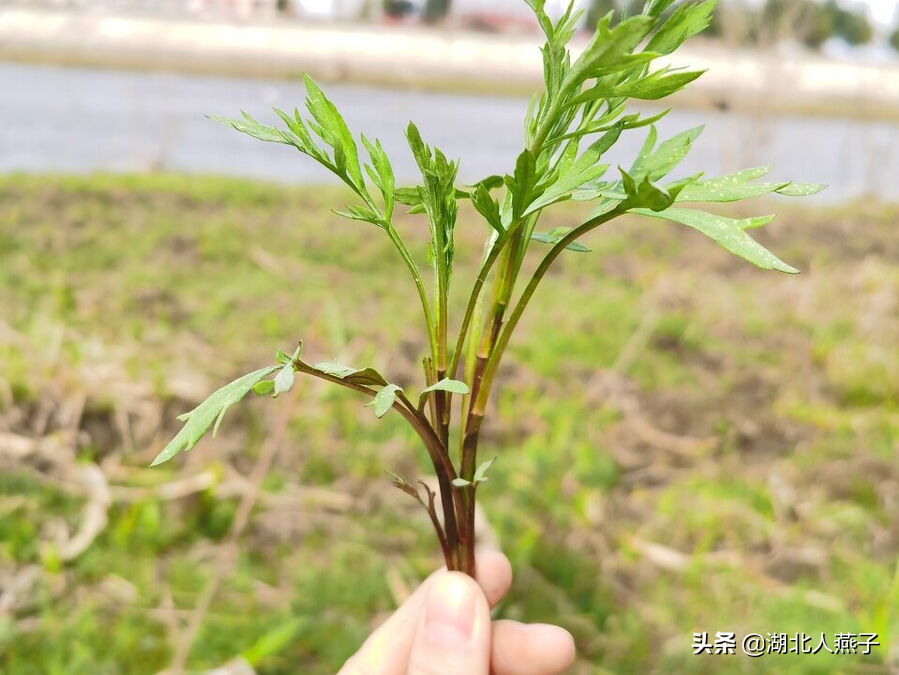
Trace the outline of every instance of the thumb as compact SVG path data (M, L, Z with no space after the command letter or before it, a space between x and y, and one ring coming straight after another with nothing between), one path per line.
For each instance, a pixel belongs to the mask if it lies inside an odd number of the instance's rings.
M449 572L435 578L428 591L410 655L408 675L489 675L490 651L491 621L487 600L478 584L468 576L458 572Z

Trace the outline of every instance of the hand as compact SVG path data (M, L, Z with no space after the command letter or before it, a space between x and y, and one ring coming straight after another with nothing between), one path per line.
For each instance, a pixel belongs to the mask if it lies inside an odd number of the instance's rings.
M541 624L525 624L513 621L491 621L489 611L506 593L511 583L511 567L507 558L498 552L488 552L477 556L477 582L462 573L443 570L432 574L389 619L373 633L357 653L348 660L337 675L558 675L573 662L575 654L573 639L567 631L556 626Z

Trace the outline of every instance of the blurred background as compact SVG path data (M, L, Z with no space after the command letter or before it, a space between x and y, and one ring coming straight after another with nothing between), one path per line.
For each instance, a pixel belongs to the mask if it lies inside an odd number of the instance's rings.
M372 228L336 217L348 195L306 157L241 136L204 118L244 110L273 124L272 107L302 107L304 71L318 79L356 132L381 139L403 185L417 180L403 130L414 119L426 141L461 161L460 182L510 171L521 148L524 113L542 78L537 27L522 0L0 0L0 674L331 674L441 560L426 518L383 474L428 475L426 456L397 418L376 419L350 394L305 380L282 400L249 400L231 411L218 436L159 469L146 467L179 427L174 418L232 379L303 339L309 359L375 366L414 391L426 346L413 293L388 241ZM480 494L484 542L501 547L512 560L517 579L497 617L559 623L575 633L581 658L571 673L899 673L899 16L896 1L722 0L712 27L671 58L671 65L708 69L658 125L662 138L703 123L705 130L679 172L715 174L772 164L771 178L830 184L825 192L800 202L774 199L724 208L732 216L780 213L757 237L804 274L790 278L752 268L691 231L635 218L588 237L592 253L566 255L535 297L508 354L483 436L482 455L500 457ZM877 633L871 654L693 656L693 632L826 635ZM483 244L484 224L463 208L457 234L455 317L461 313ZM643 2L578 0L585 17L574 51L586 44L590 26L610 9L638 12ZM416 216L397 219L418 260L426 261L426 229ZM645 129L624 135L611 160L628 165L645 138ZM575 223L585 210L567 203L547 217L547 228Z

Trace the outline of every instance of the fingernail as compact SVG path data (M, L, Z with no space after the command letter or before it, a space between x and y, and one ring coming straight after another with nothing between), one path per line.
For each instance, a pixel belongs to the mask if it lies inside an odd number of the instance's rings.
M471 584L458 573L451 573L435 580L428 594L425 606L424 635L428 641L439 646L454 647L467 643L471 639L474 627L476 606L476 596Z

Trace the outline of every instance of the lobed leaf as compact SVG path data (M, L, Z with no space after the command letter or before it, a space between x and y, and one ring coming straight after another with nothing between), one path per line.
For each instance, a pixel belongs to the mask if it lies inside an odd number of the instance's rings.
M658 52L661 56L671 54L687 40L706 29L710 25L713 12L717 4L717 0L709 0L701 3L683 3L676 9L668 20L659 29L646 46L646 50Z
M726 217L689 209L669 208L659 212L646 209L634 209L634 213L681 223L697 230L714 240L725 249L763 269L771 269L797 275L798 270L782 261L776 256L746 234L744 230L747 226L746 220L738 221Z
M657 133L656 128L651 125L649 134L641 151L631 168L630 172L637 181L647 177L652 181L657 181L666 176L678 166L688 154L694 141L698 138L705 126L700 126L684 131L661 143L658 147L654 149Z
M549 205L570 197L573 191L601 177L608 169L608 164L602 165L598 164L599 160L614 144L618 139L624 128L623 123L618 123L598 140L591 144L578 159L562 169L558 179L548 187L544 193L534 200L524 212L525 216Z
M316 83L306 74L304 80L307 95L306 104L308 111L318 124L310 127L334 150L334 164L340 173L344 173L360 192L366 190L360 167L357 147L346 123L334 104L328 99Z
M191 450L214 423L213 436L214 436L223 417L228 408L241 400L253 389L255 385L280 368L280 366L270 366L245 375L219 389L193 410L177 417L186 423L175 437L170 441L154 460L150 466L156 466L169 460L180 452Z
M611 28L611 13L601 19L593 36L581 55L572 66L563 88L569 91L576 91L586 79L633 66L633 59L632 53L651 30L655 22L650 16L636 16L625 20Z
M644 100L657 100L668 96L678 91L702 75L706 71L672 71L667 67L640 79L628 81L618 84L605 80L598 81L597 85L584 91L570 100L568 106L574 106L591 101L602 99L633 98Z
M491 196L485 184L481 183L471 195L471 200L474 207L485 219L491 227L501 235L504 231L498 201Z
M209 119L224 125L229 126L256 139L268 142L274 142L284 144L291 144L290 139L285 134L275 127L271 127L263 125L257 121L244 111L241 111L244 119L238 119L214 115L207 115Z

